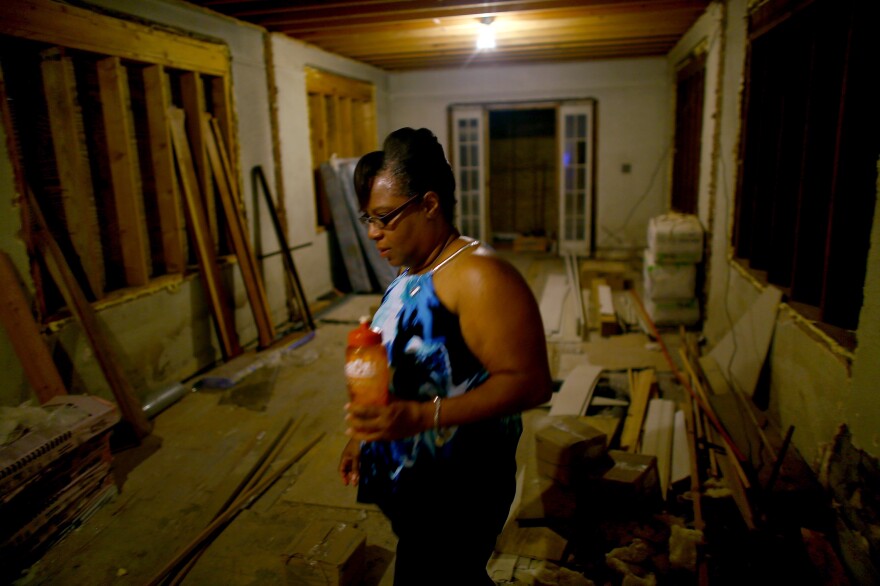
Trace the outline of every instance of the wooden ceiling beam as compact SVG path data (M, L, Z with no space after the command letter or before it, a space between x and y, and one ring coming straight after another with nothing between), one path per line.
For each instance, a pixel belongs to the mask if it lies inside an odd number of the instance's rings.
M500 23L495 27L496 39L532 35L580 34L587 36L599 31L609 34L625 34L634 29L639 31L662 30L673 31L680 34L682 27L688 26L693 20L693 14L674 14L653 13L649 11L625 18L615 18L581 17L546 20L519 20ZM458 35L474 37L478 30L478 23L464 21L453 24L420 26L404 25L397 27L377 27L362 31L355 35L349 31L325 30L306 33L296 33L285 28L279 31L307 42L317 43L334 38L343 38L357 43L362 38L395 40L405 38L423 40L435 37L441 38Z
M522 12L571 8L576 5L582 7L596 6L603 9L620 4L644 4L644 0L588 0L576 3L569 0L522 0L500 1L450 0L386 0L339 2L306 2L295 4L277 0L240 0L234 3L219 5L210 2L197 2L202 5L226 13L235 13L246 19L265 16L275 16L318 21L344 18L379 17L382 21L424 18L428 19L477 14L503 14L511 12ZM679 0L677 2L696 2L700 0Z
M585 40L573 38L539 42L509 43L493 50L496 54L525 49L538 48L545 50L557 47L625 47L636 45L663 45L669 47L673 46L679 38L674 35L659 35L652 37L631 38L623 39L607 39ZM365 59L369 57L378 57L382 55L407 55L451 52L471 53L476 50L473 43L449 43L451 44L414 45L407 47L390 47L375 45L345 51L355 59Z
M638 26L633 25L615 29L589 30L563 29L551 35L541 31L530 31L517 34L496 36L499 51L508 47L532 43L561 42L579 41L588 43L602 41L625 43L643 39L650 40L660 37L680 37L677 28L655 27L650 23L643 23ZM362 35L355 37L323 37L318 40L305 40L334 52L349 53L359 53L366 49L380 48L384 52L403 50L413 47L423 48L428 47L434 50L443 50L447 47L462 46L474 47L476 35L470 34L450 34L427 37L406 35Z
M499 54L526 55L549 54L553 52L563 53L567 51L575 51L588 52L601 51L605 52L614 51L620 51L631 46L641 52L646 50L653 51L668 50L677 40L671 37L650 42L626 43L596 43L592 44L576 43L559 43L539 45L535 44L510 48L502 53L490 51L478 51L473 48L457 48L448 50L441 53L429 51L395 52L389 53L378 52L359 55L359 59L366 61L392 61L396 59L427 58L438 58L447 57L454 58L476 55L490 56Z
M528 57L529 61L534 63L551 62L564 62L581 61L654 57L666 53L654 50L634 48L629 48L625 50L577 52L548 55L544 54L527 56L507 56L499 55L492 57L481 56L476 58L444 58L404 59L389 61L379 61L370 64L388 71L400 71L447 68L482 67L500 65L511 65L522 64L524 58Z
M231 16L271 29L285 26L304 31L329 28L361 28L385 25L396 26L405 23L422 21L426 23L434 23L454 19L476 19L486 16L495 16L499 18L507 18L508 11L492 10L481 4L477 9L471 8L407 10L396 10L388 13L376 12L361 9L348 14L319 11L313 14L286 15L282 13L258 15L247 12L228 12ZM552 18L572 18L591 10L598 16L609 16L623 14L638 14L655 11L664 13L671 10L681 10L692 13L703 11L708 3L702 0L662 0L650 3L634 0L620 0L611 4L606 2L575 8L570 2L559 3L559 6L534 6L517 10L516 14L525 18L534 16L545 15Z

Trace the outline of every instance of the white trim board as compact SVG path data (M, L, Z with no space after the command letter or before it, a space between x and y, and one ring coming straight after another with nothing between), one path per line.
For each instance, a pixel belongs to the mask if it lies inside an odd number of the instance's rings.
M549 414L553 416L560 415L584 415L599 377L604 369L590 364L580 364L574 368L566 378L559 390L554 395L551 401L551 408Z

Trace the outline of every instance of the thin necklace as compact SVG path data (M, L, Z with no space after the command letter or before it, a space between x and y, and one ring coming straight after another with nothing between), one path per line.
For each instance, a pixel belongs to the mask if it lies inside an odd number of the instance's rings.
M421 286L420 282L423 276L428 275L432 275L467 249L481 244L478 240L473 240L459 249L425 273L416 276L416 284L409 292L409 296L413 297L421 290ZM448 242L435 258L439 258L451 242ZM454 239L457 240L459 236Z
M444 245L436 255L427 263L426 263L424 268L427 268L439 258L440 258L447 248L460 237L452 233L447 239ZM411 272L411 266L406 269L407 273Z

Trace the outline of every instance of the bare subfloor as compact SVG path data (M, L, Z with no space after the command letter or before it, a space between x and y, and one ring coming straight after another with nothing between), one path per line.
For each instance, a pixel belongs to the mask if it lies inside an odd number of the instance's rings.
M313 519L341 521L358 527L368 533L368 584L391 584L390 566L396 541L380 511L355 502L355 491L343 485L335 469L345 439L343 418L346 393L341 370L346 333L352 326L342 323L320 323L315 338L292 352L278 354L279 364L262 367L227 390L203 388L188 394L156 417L153 433L140 446L114 454L114 468L120 492L114 501L100 509L88 522L59 542L33 568L22 584L145 584L206 527L290 418L298 427L276 462L284 462L320 433L322 439L257 501L237 516L213 541L185 580L192 584L286 584L283 556L295 536ZM352 321L378 301L378 296L348 299L333 315L339 322Z
M342 369L346 333L379 302L379 295L350 296L320 317L315 338L293 351L277 354L278 361L255 371L228 390L203 388L187 394L156 417L153 433L139 446L114 453L114 471L120 491L117 497L50 549L17 583L24 585L57 584L69 585L146 584L203 531L290 418L298 428L276 461L282 463L311 440L323 434L317 444L254 503L219 532L185 578L186 584L287 584L284 559L292 541L311 520L320 519L346 523L367 532L365 585L391 585L393 578L393 561L396 539L379 510L356 502L354 489L343 486L336 470L339 453L346 442L343 417L346 398ZM549 344L555 379L562 379L573 364L586 360L581 343L564 342ZM547 272L566 272L558 257L539 266L527 258L515 261L539 297ZM524 465L533 454L533 429L547 411L540 409L525 415L526 429L520 445Z

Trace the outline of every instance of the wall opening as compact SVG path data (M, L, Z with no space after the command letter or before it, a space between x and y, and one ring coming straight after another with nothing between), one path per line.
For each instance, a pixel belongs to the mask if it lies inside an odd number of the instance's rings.
M555 108L493 110L489 112L489 176L491 199L489 214L493 241L500 242L520 236L545 236L553 240L558 231L557 144L557 113Z

